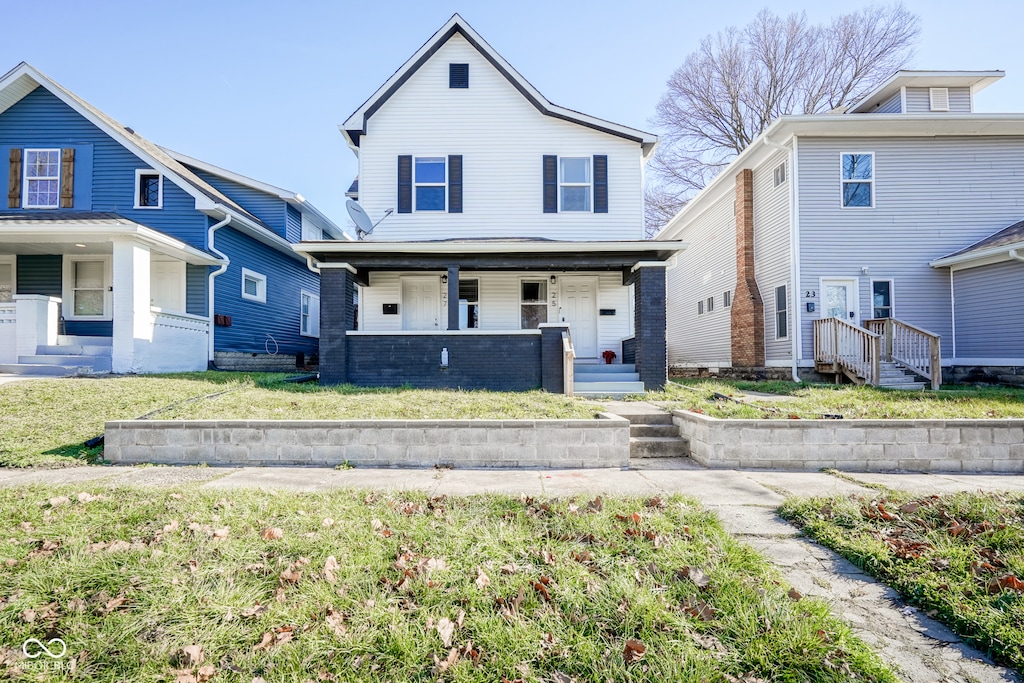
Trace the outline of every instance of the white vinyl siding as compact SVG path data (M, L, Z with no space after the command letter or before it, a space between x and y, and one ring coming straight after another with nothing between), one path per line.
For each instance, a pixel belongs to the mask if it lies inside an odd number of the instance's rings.
M677 266L667 271L667 340L669 365L682 367L703 366L731 366L731 326L728 312L716 312L710 315L698 313L698 300L703 310L706 298L734 288L736 277L734 195L730 192L716 202L689 224L686 229L674 237L691 245L679 255ZM772 181L771 167L767 169L766 177L770 189ZM757 203L755 198L755 226ZM757 242L755 228L755 252Z
M902 94L898 92L883 102L874 110L869 113L876 113L880 114L891 113L901 113L902 109Z
M520 330L521 282L525 280L547 282L548 322L561 321L558 299L559 287L557 280L566 274L558 271L544 272L492 272L467 270L460 273L460 278L477 280L479 301L479 329L487 331ZM370 273L370 287L359 287L359 330L387 332L402 330L401 291L400 277L410 275L424 275L424 272L387 271ZM602 272L590 273L582 271L570 275L591 275L598 278L597 309L615 309L615 315L597 317L599 352L610 348L621 358L621 340L632 335L630 298L632 289L621 284L621 272ZM446 286L441 287L440 319L447 322ZM384 315L383 304L399 303L398 315ZM556 275L556 284L550 284L550 275ZM435 272L438 282L444 273Z
M858 138L858 148L874 150L876 163L876 209L870 212L842 210L836 200L836 155L849 149L850 139L799 138L800 272L799 295L815 290L817 309L814 313L801 312L802 346L805 360L812 356L812 321L822 314L820 278L859 278L860 311L871 311L869 279L894 279L900 319L941 335L943 357L952 356L949 270L929 267L928 262L959 250L1021 219L1022 180L1024 176L1024 136L1017 138L981 137ZM801 309L807 299L798 298Z
M789 153L780 151L754 169L753 178L754 206L754 250L755 278L763 301L766 362L792 360L792 345L790 339L777 339L774 333L775 301L772 288L784 283L788 285L790 277L791 252L790 245L790 188L788 184L783 188L774 188L773 169L784 163L789 176ZM795 317L790 313L790 321Z
M1016 260L979 267L955 271L953 275L956 333L956 354L957 358L978 359L987 358L1000 360L999 365L1010 359L1018 359L1016 365L1024 364L1024 310L1019 297L1010 293L1024 292L1024 264Z
M542 114L460 35L452 36L369 120L359 150L360 202L374 221L397 204L396 160L399 155L430 156L452 149L463 155L463 213L423 212L392 215L375 229L374 238L385 240L507 236L581 240L643 239L643 168L639 143ZM608 157L608 213L578 212L543 213L542 156L591 157L597 153ZM468 63L473 80L470 89L449 89L449 63Z
M937 112L931 108L932 99L929 87L906 87L907 113L934 114L972 113L972 105L970 87L948 87L948 101L949 107L948 112Z

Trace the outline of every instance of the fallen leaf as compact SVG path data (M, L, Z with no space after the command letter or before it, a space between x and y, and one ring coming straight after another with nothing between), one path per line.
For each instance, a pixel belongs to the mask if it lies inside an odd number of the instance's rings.
M293 584L298 582L301 579L302 571L295 571L290 567L283 571L282 571L279 577L282 583L289 583Z
M267 650L275 646L280 645L289 641L293 638L293 627L289 626L283 626L264 633L260 642L254 648L254 650Z
M175 655L174 661L177 666L190 669L198 666L203 662L204 656L201 645L189 645L178 650Z
M77 498L79 502L83 504L103 499L101 495L93 495L86 492L82 492L78 494Z
M239 615L245 618L251 618L259 616L265 613L269 610L268 606L257 603L256 605L250 608L243 610Z
M198 669L196 678L198 683L205 683L214 677L216 673L216 667L212 665L205 665Z
M226 539L229 535L230 531L230 527L223 527L214 530L212 536L215 539Z
M130 543L126 541L122 540L115 540L109 544L106 548L107 552L118 552L128 550L132 547Z
M702 570L697 567L685 566L675 571L677 578L684 580L689 580L699 588L703 589L708 587L710 583L710 579L706 576Z
M552 683L575 683L576 679L572 677L565 673L556 671L557 672L553 672L551 679Z
M482 568L478 566L478 575L475 581L476 585L480 590L484 590L491 582L489 578Z
M174 679L174 683L198 683L196 678L190 670L177 670L173 672L175 676Z
M599 512L603 510L603 499L599 496L593 500L587 503L587 509L594 511Z
M623 653L626 664L631 664L644 658L647 650L644 644L638 640L631 639L626 641Z
M335 572L340 568L334 556L332 555L327 558L323 572L325 578L330 584L335 584L337 580Z
M914 502L908 502L899 508L901 512L908 514L916 512L920 507L920 503Z
M49 498L47 502L51 508L55 508L70 502L69 497L65 496L55 497Z
M803 595L798 591L794 588L790 588L787 593L788 597L794 601L798 601L802 599Z
M345 619L344 614L337 611L332 608L329 608L325 617L325 622L338 637L345 637L347 634L347 628L344 623Z
M335 524L335 520L332 518L324 518L321 523L321 526L325 528L331 527Z
M282 529L278 528L264 528L261 533L262 540L279 540L283 538L283 533Z
M649 499L645 502L646 507L653 508L660 508L664 507L664 503L660 497L654 497Z
M1007 575L1002 577L994 578L987 583L987 589L990 594L995 594L1005 590L1010 590L1020 592L1024 592L1024 583L1014 575Z
M455 623L446 618L441 618L437 624L436 629L443 642L446 647L451 647L453 637L455 629Z

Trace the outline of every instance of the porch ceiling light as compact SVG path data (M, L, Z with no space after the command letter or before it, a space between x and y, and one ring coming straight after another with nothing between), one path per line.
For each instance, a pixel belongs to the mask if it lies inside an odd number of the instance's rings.
M79 248L85 248L86 246L86 244L81 243L77 243L73 246L75 246Z

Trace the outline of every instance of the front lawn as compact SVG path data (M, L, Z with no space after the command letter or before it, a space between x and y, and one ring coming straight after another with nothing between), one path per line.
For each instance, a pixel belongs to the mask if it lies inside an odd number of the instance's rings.
M893 674L821 603L788 589L764 559L726 534L713 516L686 498L537 500L494 495L465 498L428 498L424 495L351 492L317 494L92 488L88 491L33 487L0 490L0 565L0 676L141 681L387 681L734 681L895 681ZM27 639L63 639L68 651L60 661L24 658L20 645Z
M1024 496L1020 494L968 493L920 498L896 492L870 500L858 497L822 499L791 499L785 502L780 514L800 525L809 536L834 549L898 591L906 600L940 619L963 637L995 655L996 659L1024 671Z
M102 446L87 448L84 442L103 433L104 421L134 419L158 410L151 419L513 419L592 418L600 409L597 404L539 391L515 393L396 389L372 389L285 383L286 374L208 372L177 375L63 379L12 383L0 386L0 466L67 466L93 461L102 455Z
M1024 418L1024 388L945 386L939 391L899 391L864 386L799 384L791 382L729 382L714 380L674 380L661 393L648 395L648 400L668 401L671 409L689 410L717 418L750 419L810 419L841 415L845 419L885 419ZM749 391L774 394L773 398L745 395Z

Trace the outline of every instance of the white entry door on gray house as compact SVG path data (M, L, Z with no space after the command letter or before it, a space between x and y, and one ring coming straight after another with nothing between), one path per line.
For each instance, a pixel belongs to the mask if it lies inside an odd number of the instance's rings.
M403 277L402 282L402 317L404 330L438 330L439 321L440 285L437 277Z
M821 292L824 310L823 317L836 317L855 325L859 322L857 299L857 281L853 279L822 279L821 284Z
M598 283L597 277L563 276L561 280L561 321L569 323L574 347L578 358L596 358L598 354L597 295Z

